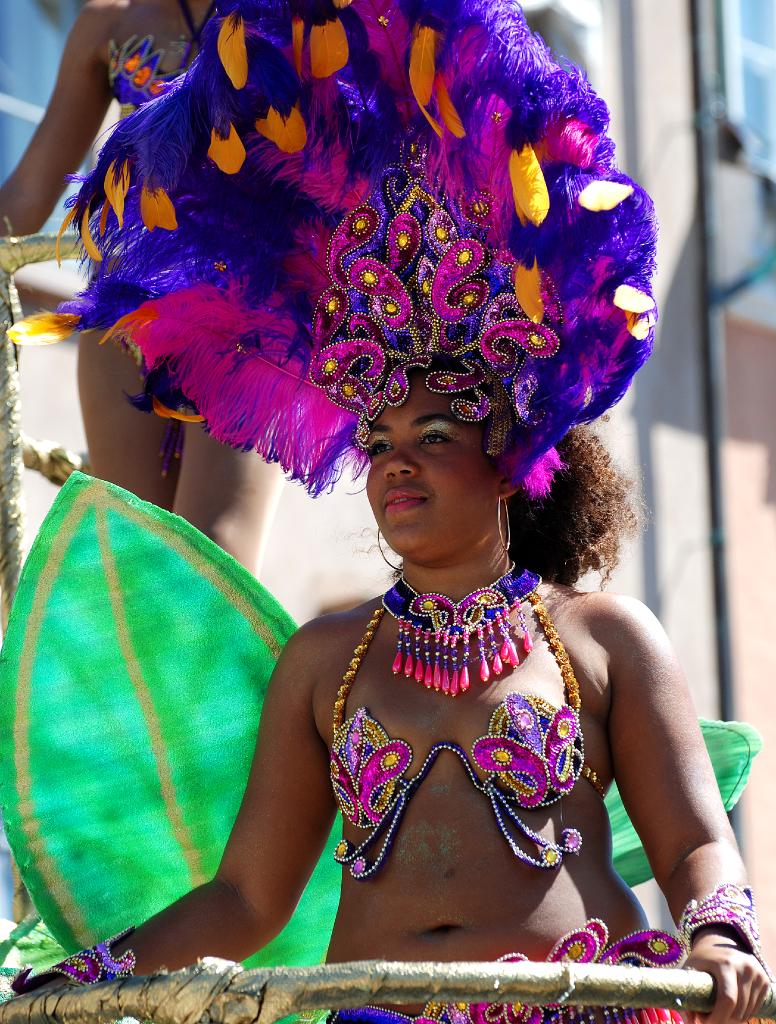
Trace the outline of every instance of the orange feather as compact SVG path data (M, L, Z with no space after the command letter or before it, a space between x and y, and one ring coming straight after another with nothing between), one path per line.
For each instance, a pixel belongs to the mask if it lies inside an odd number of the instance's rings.
M260 119L255 122L256 130L263 136L276 144L281 151L287 153L295 153L304 148L307 136L305 123L297 105L290 112L288 118L283 118L274 107L270 107L266 118Z
M144 184L141 194L140 207L142 220L147 229L151 231L158 227L168 230L176 230L178 226L174 207L164 188L150 189Z
M342 69L348 61L349 51L347 36L343 25L338 17L321 25L314 25L311 30L310 37L311 72L315 78L325 78Z
M528 317L535 323L540 324L544 316L544 305L541 293L541 283L538 262L534 260L533 266L528 268L518 263L515 270L515 294L522 308Z
M513 149L509 161L509 171L515 205L518 214L537 226L541 225L549 210L549 195L541 166L531 145L527 143L519 152Z
M183 422L196 423L204 422L205 417L198 414L188 414L178 412L166 406L155 396L153 398L153 410L156 415L162 418L178 420Z
M448 129L456 138L464 138L466 133L459 115L451 99L443 77L439 72L435 79L435 87L440 116Z
M648 336L649 332L656 323L655 313L651 311L644 314L640 314L632 312L626 312L626 321L628 332L638 340L644 340Z
M61 241L64 234L69 225L71 224L75 216L76 210L73 206L67 213L63 220L56 238L55 251L55 257L58 266L61 266Z
M435 63L438 35L434 29L428 26L421 26L416 29L411 49L409 69L410 84L415 98L421 108L427 107L431 98L435 75Z
M29 316L8 328L7 335L15 345L40 346L55 344L64 340L72 334L80 320L80 316L73 314L61 314L46 312Z
M116 173L116 161L111 162L104 179L104 189L108 201L115 211L120 228L123 227L123 217L125 200L130 184L130 174L129 161L125 159L118 173Z
M211 142L208 151L208 155L224 174L235 174L241 169L246 157L246 151L243 143L233 124L230 123L228 137L223 139L213 128L211 132Z
M102 256L94 241L89 224L91 207L89 205L84 213L81 222L81 238L85 249L90 258L95 262L102 262Z
M101 345L110 340L124 341L131 340L133 334L151 322L157 319L158 315L154 309L147 304L126 314L117 321L101 337L99 343Z
M304 37L304 22L302 18L295 15L292 19L292 41L294 60L294 64L297 74L301 79L302 73L302 61Z
M243 19L237 14L231 14L223 20L219 33L217 43L218 54L225 71L235 89L240 90L246 85L248 74L248 60Z
M102 206L99 224L99 233L100 237L104 236L107 225L107 221L111 206L110 205L110 201L106 198Z
M421 106L420 109L426 118L432 128L441 139L443 135L443 129L439 122L431 115L427 108Z

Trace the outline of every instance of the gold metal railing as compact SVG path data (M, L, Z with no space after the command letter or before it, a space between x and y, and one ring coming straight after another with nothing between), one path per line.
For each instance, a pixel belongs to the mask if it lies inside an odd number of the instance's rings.
M7 329L22 316L18 293L14 282L14 273L28 264L47 261L55 257L55 236L46 234L32 236L0 238L0 384L0 589L2 593L2 621L5 625L18 582L23 558L24 510L22 480L25 467L38 470L55 483L61 484L73 470L84 468L86 460L51 442L37 442L23 435L21 428L21 404L17 352L7 336ZM62 242L61 252L64 259L76 255L77 243L75 239Z
M87 1024L129 1017L164 1024L270 1024L289 1015L334 1007L347 1008L373 1004L490 1003L566 1006L656 1008L708 1012L713 1003L713 982L709 975L697 971L563 963L404 963L372 961L323 965L309 968L281 968L244 971L237 965L213 959L178 972L123 979L85 988L49 991L22 997L0 1006L0 1024L28 1024L45 1019L60 1024ZM776 1020L776 988L772 987L757 1016L764 1019Z

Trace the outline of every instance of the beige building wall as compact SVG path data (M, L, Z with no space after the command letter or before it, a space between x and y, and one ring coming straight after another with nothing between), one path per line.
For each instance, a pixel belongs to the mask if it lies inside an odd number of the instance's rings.
M701 715L715 715L717 705L704 412L700 371L699 240L696 221L696 181L690 34L686 5L663 0L604 0L604 93L610 104L622 168L651 192L660 222L657 293L660 315L654 355L639 375L629 397L613 414L605 432L612 447L641 479L648 517L647 528L619 572L614 586L641 597L661 620L677 650Z
M727 320L727 405L728 435L725 448L725 469L729 484L726 495L732 623L738 717L756 725L764 740L764 750L758 757L744 802L746 857L758 901L763 939L772 963L776 958L776 880L772 852L776 839L776 823L773 781L776 774L776 650L774 639L774 614L776 610L776 412L773 405L776 382L776 327L733 316Z

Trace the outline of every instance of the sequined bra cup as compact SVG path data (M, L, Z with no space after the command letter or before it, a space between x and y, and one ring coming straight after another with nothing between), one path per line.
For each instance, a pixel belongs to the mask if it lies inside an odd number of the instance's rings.
M176 68L165 72L159 70L160 64L164 61L165 49L155 49L153 36L140 37L134 34L121 47L111 40L110 44L109 73L109 82L114 95L122 107L122 114L127 113L161 94L165 89L168 83L180 75L185 66L183 62Z
M344 817L354 826L369 832L364 841L356 845L344 837L335 849L335 860L347 866L353 878L361 880L373 876L386 861L406 809L443 750L458 756L473 786L490 802L497 826L516 858L527 865L557 870L565 855L580 853L582 838L577 828L563 828L558 841L550 841L526 825L519 811L549 807L571 791L582 774L604 796L594 772L585 766L578 683L563 645L541 599L534 593L527 595L563 676L567 702L558 708L538 696L516 692L508 694L491 715L486 733L475 740L469 754L457 743L442 741L434 743L417 773L408 775L414 752L405 740L392 737L363 705L344 721L345 704L362 660L385 610L376 610L340 688L334 710L334 737L330 758L331 778L335 796Z
M163 48L155 48L154 35L133 35L120 46L111 40L109 44L109 82L114 95L122 107L122 117L148 101L162 94L170 83L187 69L195 49L199 46L203 28L215 12L216 4L213 0L200 24L195 24L187 0L177 0L188 31L188 39L183 35L179 43L181 50L178 66L168 71L161 71L167 51Z

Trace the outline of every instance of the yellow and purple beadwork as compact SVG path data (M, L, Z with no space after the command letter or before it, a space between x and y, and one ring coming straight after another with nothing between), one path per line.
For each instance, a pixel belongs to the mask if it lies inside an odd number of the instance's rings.
M399 406L407 399L411 370L427 369L426 384L433 391L451 395L453 414L465 421L486 423L485 451L498 458L514 440L515 426L531 422L536 360L553 358L561 348L557 331L564 321L555 286L548 274L541 272L542 321L536 323L520 304L515 289L516 260L508 250L493 250L487 243L492 204L484 194L459 204L437 194L416 166L389 166L367 201L352 209L335 230L328 245L326 265L330 282L317 303L312 323L315 348L309 376L339 407L360 417L355 441L363 446L371 423L386 406Z

